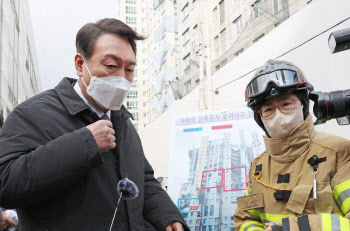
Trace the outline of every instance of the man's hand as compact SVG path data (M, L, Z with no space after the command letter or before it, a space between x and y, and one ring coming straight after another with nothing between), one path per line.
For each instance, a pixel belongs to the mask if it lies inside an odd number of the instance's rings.
M85 127L91 131L91 132L94 137L97 144L101 152L105 152L116 147L115 138L114 133L115 135L115 130L114 132L112 124L110 121L106 120L100 120L96 122Z
M5 212L3 210L0 222L0 230L4 230L11 226L11 225L17 227L17 224L7 217Z
M182 224L178 222L172 222L166 227L166 231L184 231Z

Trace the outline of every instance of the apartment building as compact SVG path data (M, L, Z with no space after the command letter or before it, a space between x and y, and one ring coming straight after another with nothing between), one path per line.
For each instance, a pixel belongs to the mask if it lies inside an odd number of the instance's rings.
M182 86L182 95L186 95L200 84L200 77L199 70L201 65L200 60L201 55L205 59L210 59L211 65L211 72L214 73L243 52L279 25L285 20L308 4L310 0L225 0L209 0L205 1L193 0L179 0L179 33L182 39L179 50L179 76ZM204 34L205 29L209 29L209 42L206 42ZM206 52L207 46L210 50L210 57L208 57ZM204 77L206 71L205 69L206 65L204 63ZM204 23L207 19L208 24Z
M37 59L30 14L27 0L1 0L1 9L2 15L0 29L0 50L1 48L0 57L0 110L5 119L18 104L39 93L41 90Z
M140 34L146 36L146 40L138 42L137 66L135 74L134 87L131 89L125 104L133 115L135 120L133 122L136 128L142 128L154 120L166 110L177 98L176 93L180 91L172 88L179 86L173 83L178 79L178 49L177 44L178 40L177 27L177 14L178 10L176 1L154 0L155 1L133 0L118 0L117 5L118 9L117 18L123 21Z
M137 53L136 58L137 65L135 71L134 80L131 88L124 104L133 116L132 122L137 130L138 129L144 126L148 123L147 116L145 116L148 111L148 98L145 92L147 92L148 79L146 75L145 76L146 70L145 51L144 47L145 45L145 41L137 41ZM145 18L146 14L145 13L146 1L142 0L117 0L117 16L116 18L122 21L131 27L136 32L141 35L145 35L145 27L146 23Z

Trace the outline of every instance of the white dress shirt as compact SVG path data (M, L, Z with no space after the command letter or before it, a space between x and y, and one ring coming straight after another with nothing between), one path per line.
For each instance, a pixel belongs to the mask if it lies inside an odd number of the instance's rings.
M105 113L102 111L101 111L94 106L87 100L83 94L79 85L79 81L78 80L74 86L74 89L77 93L91 109L99 116L100 119L103 115L104 114L106 114L111 121L111 110L110 110Z

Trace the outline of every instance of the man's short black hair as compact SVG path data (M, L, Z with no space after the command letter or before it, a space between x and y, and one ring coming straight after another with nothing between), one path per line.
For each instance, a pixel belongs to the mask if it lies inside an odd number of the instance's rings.
M87 60L91 57L94 51L94 46L97 40L101 35L108 34L112 34L116 35L125 40L129 42L136 56L136 44L135 40L143 40L146 38L136 33L131 27L130 27L121 21L113 18L107 18L99 20L95 23L89 23L84 25L78 32L76 38L76 44L77 52L83 55Z
M4 123L4 119L1 113L0 114L0 129L1 129Z

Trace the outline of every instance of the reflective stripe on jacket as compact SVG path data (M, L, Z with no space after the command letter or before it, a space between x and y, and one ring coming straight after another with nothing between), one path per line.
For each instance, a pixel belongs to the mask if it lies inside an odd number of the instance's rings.
M261 230L265 223L272 222L279 222L284 230L343 230L349 230L350 186L350 141L346 139L329 134L315 131L311 116L287 137L282 139L264 137L267 150L252 161L249 176L247 195L237 199L238 206L234 218L234 230ZM316 175L317 185L317 201L313 197L314 169L307 161L315 154L319 160L317 167L318 171ZM255 172L261 172L260 183L254 177Z

